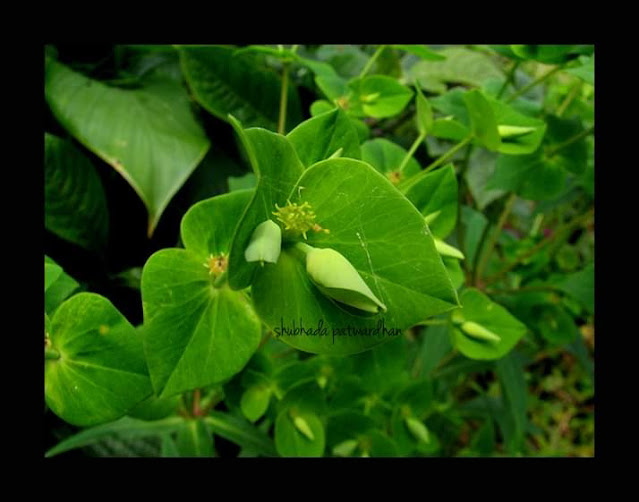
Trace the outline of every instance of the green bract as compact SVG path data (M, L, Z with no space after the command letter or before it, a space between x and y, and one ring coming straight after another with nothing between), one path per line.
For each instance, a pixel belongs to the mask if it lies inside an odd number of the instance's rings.
M343 255L332 249L319 249L311 248L306 252L306 269L313 282L325 295L351 307L376 314L381 310L386 311L386 306L377 298L352 265Z
M280 226L271 220L267 220L257 226L253 233L249 245L245 251L245 258L247 262L261 262L276 263L281 250L281 240L282 238Z

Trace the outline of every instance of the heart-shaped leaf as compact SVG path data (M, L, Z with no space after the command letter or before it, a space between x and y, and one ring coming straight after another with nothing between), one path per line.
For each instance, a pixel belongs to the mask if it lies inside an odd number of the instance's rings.
M60 237L90 250L97 250L106 243L109 229L109 215L104 191L99 177L90 161L67 140L45 133L45 227Z
M260 324L244 294L233 291L223 282L231 238L237 222L253 191L237 191L200 202L189 210L182 220L182 241L187 249L164 249L151 256L144 267L142 277L142 295L144 311L145 351L152 383L156 394L163 397L225 380L241 370L256 350L260 340Z
M289 140L285 137L260 128L243 129L237 121L232 122L243 143L258 181L258 185L252 200L242 216L235 233L229 259L229 286L234 289L244 289L251 284L254 275L259 268L260 264L247 262L244 254L256 227L266 220L274 218L275 205L284 206L295 183L305 170Z
M79 293L68 300L57 309L51 321L51 329L49 336L51 348L59 354L59 358L45 360L45 399L52 411L69 423L80 426L89 426L117 419L151 394L152 390L144 357L142 339L133 327L107 299L92 293Z
M412 90L401 84L395 79L391 77L380 75L373 75L368 77L358 78L349 82L349 87L353 93L352 99L354 107L348 109L358 116L368 116L376 118L384 118L393 116L401 112L410 101L413 95Z
M327 159L340 150L340 157L360 158L359 138L350 118L339 107L312 118L300 124L292 131L287 136L297 153L305 168L319 161Z
M222 120L228 121L228 114L232 115L248 126L258 126L273 130L277 129L281 88L281 77L272 71L260 66L253 54L240 54L233 47L210 46L181 46L179 50L183 73L195 98L206 110ZM292 125L297 124L301 118L299 99L295 86L290 85L288 89L287 124Z
M47 59L45 73L45 96L55 117L77 140L117 170L133 188L146 206L149 214L148 234L151 235L168 203L200 162L208 150L210 143L203 130L194 118L187 94L183 87L169 79L149 81L140 89L119 89L89 78L51 59Z
M455 227L457 219L458 191L457 179L453 165L449 164L446 166L424 175L415 185L410 185L404 194L426 218L429 228L434 236L442 239L449 235Z
M315 213L317 222L325 231L307 233L308 244L317 248L332 248L347 258L374 294L388 308L387 312L368 318L350 314L319 290L312 282L306 271L304 258L293 245L293 241L285 242L277 265L267 264L256 273L252 288L255 309L266 324L279 330L277 337L299 349L319 353L349 354L363 351L385 341L402 330L430 316L449 310L457 305L456 295L422 215L379 173L363 162L350 159L331 159L316 164L306 170L288 196L292 203L306 203ZM287 329L293 327L293 321L299 326L317 331L313 337L291 332Z
M80 286L76 281L63 271L64 270L50 258L46 256L44 265L45 271L45 312L52 316L55 309Z

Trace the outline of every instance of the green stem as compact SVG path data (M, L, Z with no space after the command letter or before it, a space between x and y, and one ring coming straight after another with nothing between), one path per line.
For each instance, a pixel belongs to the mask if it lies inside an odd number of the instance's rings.
M285 134L285 128L287 105L288 85L289 67L289 63L285 62L282 67L282 83L280 101L279 115L278 126L278 134Z
M558 238L566 232L571 231L590 219L594 214L594 209L590 209L588 212L575 218L558 229L551 235L538 243L501 270L492 276L485 279L487 284L496 282L504 276L511 270L528 258L538 252L544 247Z
M562 117L568 107L572 102L577 95L581 87L581 82L577 82L571 89L567 96L556 111L556 115L559 117Z
M557 154L561 150L580 140L594 132L594 124L592 126L582 131L574 136L563 142L551 148L546 151L546 157L550 158Z
M512 192L506 201L503 209L500 215L497 226L490 238L488 242L486 251L483 254L478 266L475 271L474 280L475 285L477 286L481 280L485 268L494 249L496 243L502 231L504 225L512 209L512 207L516 199L516 194ZM477 253L481 253L481 247L478 246Z
M507 103L513 101L544 81L562 69L562 66L556 66L544 74L539 77L528 84L524 86L511 95L506 101Z
M469 143L473 138L472 134L454 146L435 161L425 168L423 172L425 173L429 172L438 167L447 161L455 155L458 151Z
M426 136L426 133L421 133L416 139L411 146L409 150L403 159L400 165L397 170L400 174L404 169L414 154L419 145L422 143Z
M46 346L44 350L45 360L55 360L60 359L60 353L56 350L52 348L47 347Z
M214 279L213 285L215 288L219 288L226 282L227 278L227 271L223 271L219 276Z
M370 58L363 69L362 70L359 76L359 79L363 77L368 73L379 56L384 49L386 45L380 45L376 51Z
M500 89L496 97L499 101L508 87L514 81L514 77L515 73L521 62L516 60L511 67L507 75L504 83Z
M430 164L427 168L407 179L399 185L400 190L404 193L422 180L427 173L444 163L454 155L458 151L465 146L472 140L472 136L469 136L446 152L434 162Z

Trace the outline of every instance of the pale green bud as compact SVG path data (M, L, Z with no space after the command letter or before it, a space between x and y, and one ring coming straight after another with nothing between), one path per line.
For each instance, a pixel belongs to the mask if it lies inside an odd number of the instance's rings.
M461 330L470 337L480 340L489 341L489 342L498 343L501 341L501 337L497 335L483 326L474 322L468 321L461 324Z
M262 262L277 263L281 250L282 233L280 226L271 220L266 220L255 228L248 246L245 251L245 258L247 262Z
M341 253L329 248L320 249L307 246L306 263L306 271L313 282L323 294L337 301L366 312L376 313L387 310L386 306L377 298L350 262Z

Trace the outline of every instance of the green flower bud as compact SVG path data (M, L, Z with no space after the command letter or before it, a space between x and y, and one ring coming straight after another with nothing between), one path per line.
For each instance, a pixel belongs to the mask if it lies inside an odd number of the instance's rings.
M294 425L299 432L312 441L315 439L314 435L307 421L302 417L298 415L294 415L292 418Z
M404 418L406 426L414 437L418 440L423 442L427 444L430 443L430 439L429 432L425 425L419 420L412 416L408 416Z
M327 296L337 301L366 312L377 313L381 310L386 311L386 307L374 294L350 262L341 253L329 248L320 249L306 246L306 267L308 275L321 292Z
M499 125L498 128L499 135L503 138L513 138L522 136L534 131L536 128L532 127L514 126L504 125Z
M468 321L461 324L461 329L464 333L470 337L480 340L488 341L494 343L499 343L502 339L497 335L483 326L474 322Z
M435 247L440 254L444 256L448 256L457 259L464 259L463 253L456 248L450 245L439 239L434 238Z
M437 218L441 213L441 209L432 213L430 213L424 217L425 222L427 225L431 225Z
M281 250L282 233L280 226L271 220L266 220L255 228L248 246L245 251L245 258L247 262L254 262L259 261L263 265L264 262L277 263Z
M358 440L346 440L334 446L332 451L334 456L345 457L350 457L354 452L358 445Z

